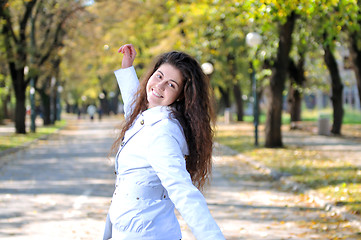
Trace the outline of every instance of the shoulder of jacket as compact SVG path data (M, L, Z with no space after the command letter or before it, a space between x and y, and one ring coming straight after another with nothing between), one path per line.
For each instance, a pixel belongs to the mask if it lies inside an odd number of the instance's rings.
M178 120L171 118L163 118L158 121L154 122L151 126L152 132L153 130L157 133L155 134L164 134L164 133L172 135L181 136L183 137L184 136L182 127L178 121Z
M172 138L176 140L184 155L187 155L189 151L188 152L188 147L184 132L182 127L178 120L171 118L164 118L156 122L151 126L150 126L148 134L149 134L150 138L150 145L152 144L153 140L159 138L157 137L161 137Z
M178 120L171 118L162 118L164 119L160 119L152 124L152 127L156 128L165 129L165 130L170 129L175 129L173 128L179 129L183 129L178 121Z

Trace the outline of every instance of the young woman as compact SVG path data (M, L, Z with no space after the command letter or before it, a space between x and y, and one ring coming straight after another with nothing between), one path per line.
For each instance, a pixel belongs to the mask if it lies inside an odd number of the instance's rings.
M212 109L210 99L208 81L197 61L187 54L180 52L171 52L161 55L152 70L140 85L134 69L132 65L136 55L136 51L130 43L119 48L119 52L124 54L122 62L122 68L115 72L124 102L125 122L119 137L112 147L118 148L115 161L116 185L108 215L103 239L120 239L177 240L181 239L181 230L174 212L175 206L191 229L198 240L216 240L224 238L219 228L209 212L205 199L201 193L193 184L200 188L204 185L211 170L212 139L213 135L211 126L212 120Z

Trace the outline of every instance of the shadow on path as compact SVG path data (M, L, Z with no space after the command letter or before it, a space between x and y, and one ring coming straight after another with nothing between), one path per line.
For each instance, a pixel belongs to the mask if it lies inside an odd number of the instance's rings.
M115 136L113 127L121 121L117 119L105 119L101 122L82 120L69 120L69 126L47 140L42 140L28 148L9 155L4 156L1 160L6 162L0 170L0 238L21 239L95 239L103 230L103 225L110 202L114 185L114 172L112 160L107 157Z

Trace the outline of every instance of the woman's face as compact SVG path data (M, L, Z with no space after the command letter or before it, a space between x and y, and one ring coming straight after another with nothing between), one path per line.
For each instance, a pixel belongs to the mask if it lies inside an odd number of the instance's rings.
M153 74L150 78L148 82L146 87L148 104L148 108L152 108L158 106L168 106L175 102L178 98L183 88L183 81L181 72L176 68L169 64L165 63L160 66Z

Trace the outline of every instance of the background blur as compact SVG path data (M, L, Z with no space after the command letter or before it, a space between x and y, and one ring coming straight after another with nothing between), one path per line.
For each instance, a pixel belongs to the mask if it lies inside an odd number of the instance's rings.
M139 78L146 72L153 59L161 53L172 50L185 51L196 58L211 81L218 119L215 129L214 169L211 187L204 193L209 207L227 240L250 239L361 239L361 110L360 106L361 78L361 0L203 0L197 1L185 0L0 0L0 239L94 239L101 234L114 187L114 165L106 157L114 140L115 129L122 119L123 106L113 71L120 68L122 56L116 52L121 45L132 42L138 53L134 64ZM184 239L194 239L184 221L180 219Z
M143 74L154 57L163 52L175 49L185 51L196 57L210 77L215 96L217 112L220 116L225 115L228 120L253 121L258 125L258 118L266 124L265 147L282 146L281 124L283 120L295 128L301 120L327 119L331 133L340 135L345 118L348 123L361 123L360 110L361 70L361 4L359 0L327 1L320 0L314 1L305 0L291 1L268 0L188 1L136 0L119 1L103 0L96 1L86 0L2 0L0 11L0 100L0 123L7 119L15 121L16 133L26 133L25 119L27 113L31 120L31 131L36 131L35 119L40 117L45 125L53 124L61 118L61 111L83 115L89 105L95 105L99 114L116 114L122 111L121 98L113 73L121 64L121 55L116 51L124 43L133 43L139 53L135 65L139 77Z

